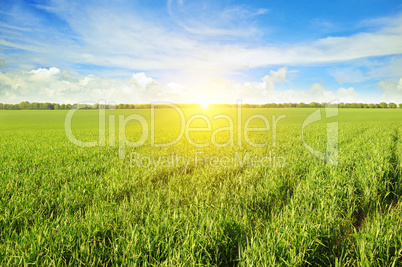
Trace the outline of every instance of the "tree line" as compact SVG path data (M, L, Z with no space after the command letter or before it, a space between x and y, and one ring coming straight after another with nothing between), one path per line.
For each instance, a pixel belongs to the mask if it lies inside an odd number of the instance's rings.
M312 102L307 104L302 102L300 103L284 103L280 104L274 103L270 103L262 105L262 107L273 108L322 108L328 106L334 106L337 104L323 102L323 103ZM370 104L364 103L344 103L342 102L338 104L339 109L340 108L383 108L381 109L390 108L402 108L402 103L398 104L392 102L390 103L382 102L377 104L371 103Z
M63 104L44 102L46 103L32 102L25 101L18 104L6 104L0 103L0 110L68 110L73 108L86 109L98 109L100 105L96 104L91 105L85 104ZM300 102L302 103L269 103L260 105L254 104L242 104L242 108L322 108L328 106L334 106L337 104L329 103L320 103L316 102L306 103ZM377 104L369 103L371 104L361 103L344 103L342 102L338 104L338 108L377 108L384 109L389 108L393 109L398 108L402 108L402 103L399 104L382 102ZM105 105L105 109L147 109L151 108L151 104L119 104L115 105ZM237 104L210 104L211 107L229 108L233 108L237 107ZM175 104L181 108L198 108L200 104ZM155 106L155 108L167 108L167 105L160 104Z

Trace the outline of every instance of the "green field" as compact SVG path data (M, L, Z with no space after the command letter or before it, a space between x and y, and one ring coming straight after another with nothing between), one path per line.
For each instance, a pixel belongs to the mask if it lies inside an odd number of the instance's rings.
M125 159L119 159L121 133L131 142L139 141L142 132L139 123L134 121L127 123L124 132L119 132L119 115L139 114L150 122L150 110L106 110L106 141L104 145L91 147L79 147L69 141L64 130L67 111L0 110L0 266L34 265L49 266L72 265L109 265L202 266L209 265L232 266L306 266L402 266L402 260L402 109L339 109L339 116L327 118L321 109L323 119L304 127L304 142L318 151L326 151L327 123L338 122L338 165L327 164L310 153L302 143L302 123L315 109L242 109L242 126L251 115L260 114L269 119L270 127L269 132L251 132L248 136L233 134L233 145L193 147L184 137L176 144L166 147L151 147L150 136L143 145L136 147L126 146ZM234 120L234 132L238 133L239 118L236 109L184 109L186 121L194 114L203 114L212 120L211 132L189 132L192 141L208 144L212 131L230 125L226 119L212 119L216 114L225 114ZM72 120L72 132L80 141L93 141L99 138L98 110L78 110ZM174 110L155 110L155 143L172 141L179 133L179 116ZM215 135L216 142L221 145L230 140L230 131L222 131ZM272 115L287 117L278 121L274 139ZM253 120L251 127L263 127L262 120ZM206 127L205 123L199 120L190 126ZM267 147L255 147L249 143L268 143ZM239 164L239 155L247 163Z

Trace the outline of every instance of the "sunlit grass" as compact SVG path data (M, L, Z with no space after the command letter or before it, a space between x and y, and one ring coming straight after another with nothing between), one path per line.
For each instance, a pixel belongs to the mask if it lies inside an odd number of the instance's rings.
M286 113L287 118L277 125L277 145L273 146L271 133L252 133L251 138L256 142L268 141L268 147L253 149L242 136L242 147L232 146L194 148L184 139L172 146L161 148L150 147L150 139L143 147L127 148L127 157L120 161L118 142L113 146L82 148L72 145L68 140L63 129L64 116L51 111L30 114L30 121L37 121L37 128L26 127L24 113L9 113L14 118L1 126L0 143L0 266L30 265L153 265L186 266L197 265L246 266L301 265L340 266L400 265L402 254L402 208L400 200L401 192L402 124L399 113L375 113L370 122L365 111L341 111L339 118L339 166L326 165L306 151L301 141L301 122L313 110L299 111L248 109L243 111L243 122L250 115L262 112L269 118ZM167 168L159 165L140 167L130 165L130 152L146 157L180 155L193 158L195 153L202 152L203 159L249 153L251 157L273 155L286 158L286 166L276 167L233 166L216 168L210 164L180 163ZM93 111L79 111L73 122L76 136L90 141L98 138L97 113ZM157 141L172 140L178 134L177 127L178 117L174 117L174 111L161 110L157 115ZM326 122L309 125L305 133L306 142L320 150L325 149ZM212 119L212 129L227 126L227 121L213 120L214 115L228 112L237 126L236 110L214 110L210 107L203 113ZM201 143L210 138L211 132L193 132L190 138ZM135 140L139 137L138 125L134 124L127 128L127 137ZM138 111L148 119L149 111L120 110L106 115L126 115ZM227 142L228 132L217 134L217 140L221 143ZM185 110L186 119L201 111ZM203 121L194 121L194 126L203 127ZM356 122L359 117L368 120L362 123Z

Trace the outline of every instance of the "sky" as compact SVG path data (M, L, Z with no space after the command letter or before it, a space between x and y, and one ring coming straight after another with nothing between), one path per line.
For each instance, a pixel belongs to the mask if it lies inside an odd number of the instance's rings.
M378 0L302 1L242 1L178 0L158 1L154 0L134 1L70 1L58 0L44 1L0 0L0 103L18 103L22 101L68 103L105 101L109 103L148 103L160 101L179 103L235 103L240 99L242 103L329 102L333 101L373 103L386 102L402 103L402 2Z

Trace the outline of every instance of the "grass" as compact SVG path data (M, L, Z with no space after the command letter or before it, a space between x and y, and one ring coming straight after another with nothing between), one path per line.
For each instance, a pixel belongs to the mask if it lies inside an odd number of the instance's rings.
M0 266L31 265L55 266L64 265L143 265L186 266L190 265L249 266L273 265L294 266L316 265L353 266L399 266L402 260L402 223L401 182L402 132L401 110L364 110L340 109L338 117L311 124L305 130L305 139L308 144L323 151L326 146L326 122L339 121L339 162L337 166L331 166L317 159L306 150L301 140L301 123L314 109L243 109L243 120L254 114L260 113L266 116L286 114L287 118L280 121L277 128L277 146L273 146L271 133L251 133L251 139L256 142L270 141L268 147L254 148L243 139L242 147L235 146L195 148L183 139L172 147L152 148L148 141L143 147L127 148L125 159L120 161L118 144L111 146L82 148L69 143L64 131L65 111L0 111L0 117ZM274 154L273 160L286 159L286 165L278 168L248 165L238 166L231 164L217 168L205 163L217 156L233 158L236 154L262 157ZM97 111L78 111L73 120L74 133L80 138L94 141L98 136ZM193 159L187 166L182 160L170 167L152 164L148 168L130 164L130 151L140 156L166 159L174 155L193 158L196 152L202 152L198 165ZM174 111L157 110L156 140L171 139L177 134L177 118ZM236 109L202 110L210 118L219 113L229 114L236 121ZM128 124L126 134L130 140L137 140L139 136L137 123ZM109 110L107 115L129 115L137 110ZM193 140L208 140L210 133L190 133ZM228 139L227 133L219 133L216 137L221 143ZM186 120L201 110L185 110ZM224 120L215 120L212 129L226 125ZM140 114L149 119L149 110L139 110Z

